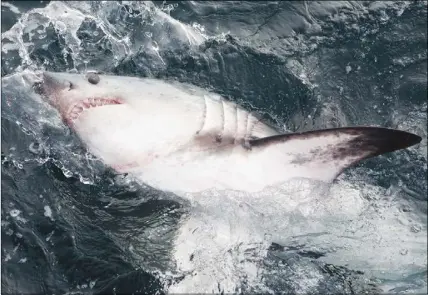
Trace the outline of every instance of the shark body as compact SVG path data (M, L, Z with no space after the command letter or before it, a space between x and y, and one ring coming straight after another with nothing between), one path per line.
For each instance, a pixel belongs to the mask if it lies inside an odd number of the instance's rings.
M307 178L329 183L347 168L364 159L412 146L422 141L419 136L404 131L375 127L352 127L318 130L300 133L282 134L275 128L263 122L259 117L214 93L190 85L147 78L143 78L103 75L93 72L81 74L44 72L39 89L52 105L57 108L63 119L77 134L90 151L106 164L120 173L130 173L145 183L158 189L179 194L197 192L212 189L225 189L252 192L296 178Z

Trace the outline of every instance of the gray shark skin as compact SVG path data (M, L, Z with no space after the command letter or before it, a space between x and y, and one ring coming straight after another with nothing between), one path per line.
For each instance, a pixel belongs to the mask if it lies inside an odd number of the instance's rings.
M210 189L220 189L254 192L282 183L294 178L307 178L329 183L347 168L364 159L406 148L419 143L422 137L404 131L375 127L350 127L319 130L300 133L284 134L263 122L255 115L213 93L191 85L154 79L105 75L93 72L79 74L44 72L38 88L41 93L60 113L65 123L72 128L91 152L119 173L129 173L146 184L158 189L178 194L198 192Z

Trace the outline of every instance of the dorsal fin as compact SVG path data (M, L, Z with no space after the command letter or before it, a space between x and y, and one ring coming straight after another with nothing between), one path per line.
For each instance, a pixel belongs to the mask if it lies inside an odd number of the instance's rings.
M311 178L328 181L334 179L345 169L364 159L409 147L418 143L421 141L421 137L414 134L403 131L385 128L373 127L348 127L344 128L338 128L278 135L248 141L252 150L266 155L265 159L273 158L277 161L296 170L296 176L308 176Z

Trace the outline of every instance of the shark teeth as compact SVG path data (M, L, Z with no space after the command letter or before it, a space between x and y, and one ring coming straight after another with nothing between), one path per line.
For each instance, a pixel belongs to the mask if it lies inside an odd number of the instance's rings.
M86 99L78 102L70 107L68 112L67 112L65 116L65 120L70 124L74 123L75 120L80 116L82 112L91 108L93 108L108 105L114 105L123 104L122 100L118 98L88 98Z

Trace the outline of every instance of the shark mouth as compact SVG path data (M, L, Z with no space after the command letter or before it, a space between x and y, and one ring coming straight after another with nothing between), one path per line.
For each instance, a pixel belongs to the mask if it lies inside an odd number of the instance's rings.
M83 100L71 106L64 116L65 121L70 125L72 125L79 117L84 111L89 109L92 108L104 106L109 105L116 105L123 104L122 100L118 98L89 98L84 100Z

